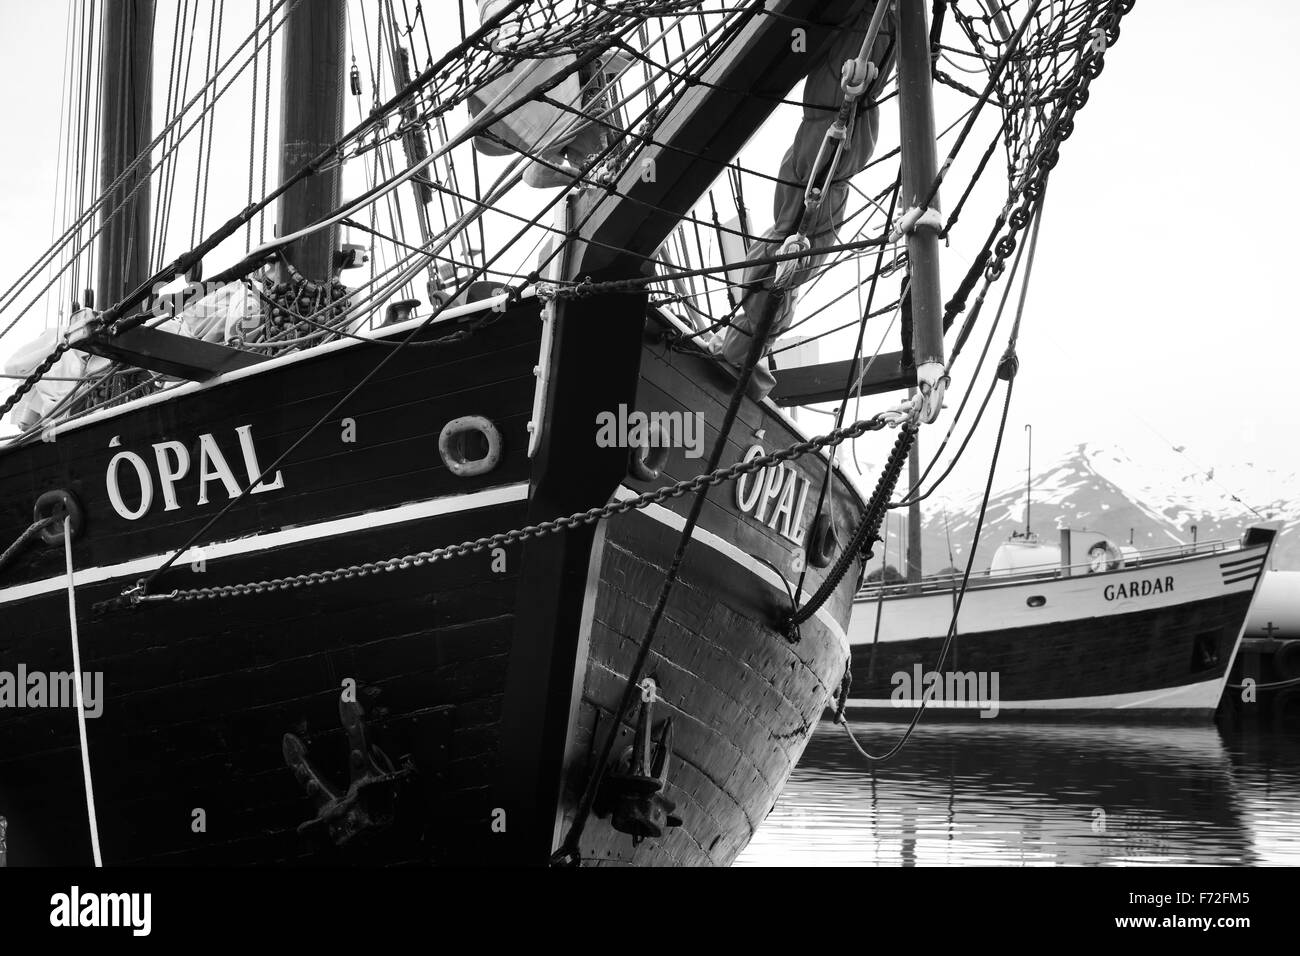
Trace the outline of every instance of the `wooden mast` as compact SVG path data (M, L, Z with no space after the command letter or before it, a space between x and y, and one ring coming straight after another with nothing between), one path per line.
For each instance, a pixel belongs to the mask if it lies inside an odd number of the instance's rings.
M938 168L932 89L932 72L929 34L924 0L899 0L897 8L901 183L899 206L907 212L928 206L928 214L937 221L938 195L932 195ZM910 304L913 330L912 353L916 368L944 364L943 305L940 282L938 228L921 219L907 235ZM908 508L907 582L919 584L922 574L920 502L914 500ZM914 441L909 456L909 484L914 491L919 477L919 450Z
M285 21L281 92L281 134L280 171L282 183L343 136L346 11L345 0L312 0L293 5ZM334 212L341 204L342 166L336 165L303 179L280 198L278 210L278 236L286 236ZM335 225L291 243L283 253L305 278L316 283L329 282L334 271L339 229Z
M930 45L924 0L900 0L898 7L898 69L901 166L901 189L899 204L904 213L928 205L929 212L938 214L938 197L930 195L937 176L937 150L932 92ZM912 352L918 370L928 363L944 364L943 305L940 285L938 229L924 224L923 219L906 235L910 278L909 293L913 325Z
M102 195L152 141L152 76L155 0L105 0L103 14L99 128L100 141L99 186ZM150 279L151 201L150 167L146 159L108 197L97 248L99 260L94 307L109 311ZM256 363L260 356L139 324L116 335L101 327L88 327L71 342L73 348L142 369L199 381L228 370ZM130 376L120 376L112 387L121 390L129 386Z
M101 142L99 165L99 190L102 195L152 141L152 47L155 13L154 0L106 0L103 13L99 127ZM98 269L95 304L101 309L116 302L149 277L151 193L147 160L108 195L101 219L103 228L98 240Z

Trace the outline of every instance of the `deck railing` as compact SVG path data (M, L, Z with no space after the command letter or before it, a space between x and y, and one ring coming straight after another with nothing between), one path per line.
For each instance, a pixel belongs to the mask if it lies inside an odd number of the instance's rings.
M972 572L969 588L976 588L1014 581L1050 580L1093 573L1090 561L1066 566L1054 563L994 571ZM1225 551L1235 550L1241 546L1240 539L1216 539L1192 544L1179 544L1144 550L1134 557L1124 556L1119 569L1132 569ZM879 581L867 582L857 593L855 600L876 599L882 596L887 597L953 591L960 587L961 573L926 576L920 583L892 582L882 585Z

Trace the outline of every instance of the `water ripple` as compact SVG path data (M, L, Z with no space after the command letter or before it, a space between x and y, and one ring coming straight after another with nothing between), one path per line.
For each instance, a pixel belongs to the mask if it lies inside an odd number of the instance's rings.
M1300 865L1300 734L1224 731L1216 726L1115 726L1088 724L1022 724L999 722L923 724L900 756L873 771L850 747L840 729L822 723L777 805L737 865ZM903 729L895 723L855 723L854 732L869 750L885 751Z

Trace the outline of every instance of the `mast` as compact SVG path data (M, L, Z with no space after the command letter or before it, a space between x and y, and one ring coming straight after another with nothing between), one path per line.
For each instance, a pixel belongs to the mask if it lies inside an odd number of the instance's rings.
M339 140L343 133L344 83L345 0L311 0L293 5L285 21L281 92L281 183L293 175L299 168ZM341 202L342 166L336 165L303 179L279 199L277 235L286 236L336 211ZM326 284L332 277L339 232L335 225L291 243L283 253L306 280Z
M910 302L913 332L912 348L918 385L927 385L938 392L923 399L922 421L933 422L941 409L942 391L936 388L944 370L943 313L938 254L938 232L941 227L937 195L930 195L937 175L937 152L931 79L930 39L923 0L899 0L897 7L898 29L898 68L901 169L900 203L904 211L902 219L913 223L907 233ZM913 500L908 509L907 582L914 584L921 580L921 534L919 501ZM919 452L916 438L909 452L909 484L914 490L919 479ZM909 399L918 391L909 388Z
M898 0L898 69L901 164L900 206L904 210L902 220L913 224L906 229L910 280L909 292L913 321L913 353L919 385L935 386L943 372L944 356L938 238L942 223L938 210L938 196L930 194L937 175L937 154L931 79L930 45L924 0ZM938 403L929 401L922 421L932 422L939 412Z
M99 127L100 131L99 191L102 195L152 140L152 45L155 14L154 0L105 0L103 13ZM149 277L151 194L147 164L143 163L108 196L97 249L99 259L95 303L102 309L116 302Z

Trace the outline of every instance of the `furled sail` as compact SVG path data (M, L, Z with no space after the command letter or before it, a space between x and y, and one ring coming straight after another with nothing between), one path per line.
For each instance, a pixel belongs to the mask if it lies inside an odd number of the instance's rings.
M845 96L843 69L859 56L876 8L873 4L863 9L851 27L839 32L831 44L817 58L809 72L804 89L802 119L782 160L774 193L773 224L745 251L747 261L776 254L789 237L801 232L813 248L832 244L844 219L850 179L864 169L873 152L879 132L879 111L874 101L886 79L894 41L887 24L879 30L868 54L877 74L858 98L833 178L820 203L805 220L805 190L830 160L829 150L823 149ZM728 329L713 340L713 350L737 369L744 361L764 308L769 307L777 266L764 264L746 270L743 283L750 290L744 297L741 311ZM769 344L785 332L793 321L797 295L793 287L808 280L828 258L823 252L799 259L768 333ZM761 364L755 368L756 390L765 395L775 386L775 378Z
M110 364L106 359L68 350L58 357L49 370L15 405L12 412L12 422L23 431L52 419L60 410L79 383L89 376L102 371ZM31 375L53 351L63 337L59 330L52 328L38 334L15 349L0 368L5 375L21 379ZM94 314L85 309L71 315L71 327L76 328Z
M599 126L583 120L574 110L581 110L583 97L579 75L574 71L563 78L546 96L556 104L535 97L537 90L574 65L576 58L572 54L550 58L525 60L506 75L469 93L468 104L471 117L477 117L486 111L504 114L502 119L475 140L475 147L484 154L498 156L516 152L535 157L524 173L524 183L539 188L568 185L577 178L581 160L600 147ZM481 20L486 21L507 4L508 0L477 0Z

